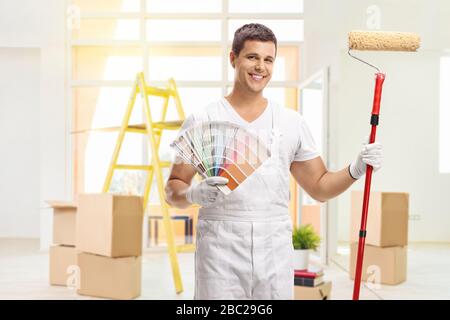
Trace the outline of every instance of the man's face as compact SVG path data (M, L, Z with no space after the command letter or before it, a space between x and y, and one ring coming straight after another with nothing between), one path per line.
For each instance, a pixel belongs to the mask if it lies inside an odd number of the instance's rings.
M230 55L230 60L235 70L235 84L238 84L240 88L247 90L253 93L258 93L262 91L270 80L272 75L273 63L274 65L276 51L275 44L269 41L264 42L255 40L248 40L244 42L244 46L237 57L231 51Z

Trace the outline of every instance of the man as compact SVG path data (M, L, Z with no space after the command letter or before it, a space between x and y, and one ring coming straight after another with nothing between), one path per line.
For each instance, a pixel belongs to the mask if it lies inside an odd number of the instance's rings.
M230 94L187 118L182 129L189 127L200 121L224 120L239 124L251 132L255 132L272 150L272 156L237 188L225 197L216 186L226 184L228 180L221 177L211 177L191 186L196 170L190 165L176 162L172 167L166 187L167 202L172 206L184 208L194 203L201 205L197 227L197 246L195 258L195 299L293 299L293 260L292 225L288 210L289 194L289 172L306 192L316 200L323 202L342 193L366 172L366 163L379 170L381 163L381 145L377 143L364 145L356 160L347 167L337 172L328 171L314 145L314 141L304 119L299 113L270 101L263 96L263 90L271 79L277 48L277 40L272 31L261 24L246 24L235 32L230 59L235 72L234 86Z

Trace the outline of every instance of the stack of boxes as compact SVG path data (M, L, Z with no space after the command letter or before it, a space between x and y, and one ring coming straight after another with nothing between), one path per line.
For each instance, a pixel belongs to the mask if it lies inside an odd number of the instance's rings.
M362 280L377 283L393 285L400 284L406 280L407 260L408 227L409 205L409 193L378 192L371 192L369 203L367 227L367 233L365 243L364 261L362 271ZM351 195L351 219L350 238L351 242L350 259L350 277L354 280L356 263L363 198L363 191L353 191Z
M53 223L53 244L49 250L49 281L51 285L56 285L67 286L70 275L74 272L73 267L77 265L77 257L75 245L75 237L77 205L73 202L53 201L47 201L54 210Z
M77 261L80 272L79 294L93 296L116 299L132 299L138 297L141 291L141 275L142 229L144 216L142 198L137 196L127 196L107 194L83 194L79 196L76 233Z
M50 205L54 208L54 220L53 241L54 245L50 247L50 285L70 285L76 288L78 294L115 299L132 299L138 297L141 291L141 270L143 211L142 197L106 194L81 194L78 198L77 204L69 202L49 201Z

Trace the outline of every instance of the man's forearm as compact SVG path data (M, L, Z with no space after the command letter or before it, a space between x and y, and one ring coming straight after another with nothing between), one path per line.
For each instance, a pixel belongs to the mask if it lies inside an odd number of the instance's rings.
M351 177L348 170L348 167L341 170L336 172L332 172L328 171L320 178L318 185L317 191L315 197L318 200L323 202L335 197L347 190L356 180Z
M179 179L170 179L167 183L165 188L166 196L166 202L175 207L182 209L189 207L192 204L186 200L186 193L190 185Z

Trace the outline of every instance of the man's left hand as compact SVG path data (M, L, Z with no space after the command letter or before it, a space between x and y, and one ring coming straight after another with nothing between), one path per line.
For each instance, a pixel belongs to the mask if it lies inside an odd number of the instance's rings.
M354 179L358 179L363 176L366 172L367 165L372 166L374 171L381 169L383 155L382 146L380 142L375 142L370 144L366 142L365 144L364 142L362 148L355 161L353 161L349 167L350 174Z

